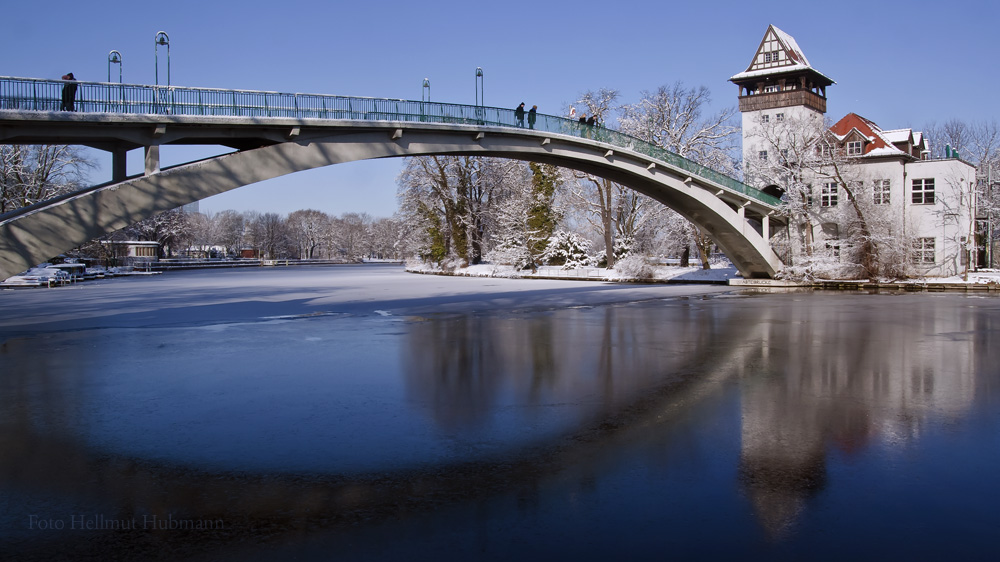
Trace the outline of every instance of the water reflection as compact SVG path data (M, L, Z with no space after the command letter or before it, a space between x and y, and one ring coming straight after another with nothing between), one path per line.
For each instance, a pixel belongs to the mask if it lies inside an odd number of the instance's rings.
M858 299L855 303L838 299L823 307L811 299L795 299L777 309L761 308L754 330L768 352L742 386L742 448L739 474L761 524L773 538L780 538L795 521L809 499L826 485L826 456L832 448L849 457L860 452L876 439L900 447L919 437L923 425L965 415L974 398L979 369L989 364L996 352L983 334L990 331L993 318L967 299L943 299L922 295Z
M872 447L914 447L928 427L965 418L977 402L996 405L998 345L997 300L950 295L855 296L807 294L670 300L588 308L496 314L463 314L406 320L392 338L402 371L379 382L402 387L411 409L407 423L429 422L423 438L430 449L445 442L452 452L433 467L378 470L362 474L290 474L219 470L110 453L79 437L103 406L91 400L100 362L93 355L109 342L91 334L10 339L0 345L0 362L21 367L0 377L0 503L14 506L0 520L0 544L43 557L59 544L71 545L70 553L122 549L155 557L163 540L184 555L224 548L262 533L281 538L305 536L317 529L348 529L368 521L423 519L439 507L513 493L515 517L547 517L542 524L554 526L620 478L627 458L643 457L643 470L665 473L701 454L690 436L714 424L730 424L738 439L732 455L709 458L704 477L686 484L707 494L726 485L708 475L725 474L735 482L769 541L788 543L815 498L838 491L829 474L830 456L859 457ZM228 523L224 533L157 535L140 534L34 535L23 531L29 513L82 513L123 520L147 515L221 519ZM654 490L627 494L622 514L609 510L608 518L628 515ZM356 318L316 318L309 333L323 335L323 323L363 322ZM657 517L684 517L667 503L656 505ZM738 396L732 416L725 416L727 394ZM731 446L722 440L707 445L724 451ZM591 540L615 541L610 531ZM129 345L150 346L136 335ZM553 499L562 490L567 508ZM229 444L218 442L220 456ZM283 394L274 394L279 410Z
M577 431L581 422L603 418L647 400L660 387L673 385L694 373L726 359L733 338L743 329L730 317L733 311L724 307L703 307L696 301L681 299L652 306L626 305L526 314L494 315L466 315L413 322L407 333L403 362L408 392L414 401L421 403L439 428L451 432L468 432L492 425L507 417L518 417L519 425L507 429L523 432L524 427L535 427L540 419L573 415L573 425L554 428L563 431Z

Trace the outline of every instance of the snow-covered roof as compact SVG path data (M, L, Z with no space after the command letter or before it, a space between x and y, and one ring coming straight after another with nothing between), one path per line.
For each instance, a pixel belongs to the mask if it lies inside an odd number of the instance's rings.
M798 63L802 64L806 67L811 67L809 62L793 37L775 26L770 26L783 44L788 50L789 55L793 57Z
M746 70L731 77L729 81L734 81L768 75L802 71L809 71L827 80L832 84L834 81L813 68L802 50L792 36L773 25L769 25L758 49ZM777 41L780 47L779 52L783 52L784 56L779 64L772 64L762 67L759 62L759 57L762 53L775 51L765 49L765 45L773 40Z
M883 131L883 135L890 143L898 143L913 142L913 133L912 129L895 129L897 130Z
M906 142L912 134L911 129L900 129L884 132L872 121L854 113L850 113L830 128L830 132L840 141L846 139L852 132L856 132L868 141L865 146L863 156L870 157L901 156L911 156L906 152L899 149L893 144L897 142Z

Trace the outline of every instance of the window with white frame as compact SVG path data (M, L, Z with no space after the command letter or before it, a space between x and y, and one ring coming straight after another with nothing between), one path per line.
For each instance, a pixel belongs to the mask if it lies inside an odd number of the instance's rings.
M766 93L770 93L777 92L781 91L778 85L766 85L763 90Z
M758 158L762 161L767 161L768 157L768 152L765 150L759 151Z
M889 179L876 179L873 183L873 203L876 205L886 205L890 204L890 190L891 184Z
M933 265L935 262L935 239L932 237L921 237L914 240L913 251L911 255L913 264L924 265Z
M928 179L914 179L912 183L912 198L911 200L913 204L935 204L935 180L932 178Z
M863 154L863 145L862 141L851 141L847 143L847 152L848 156L858 156Z
M776 113L775 116L777 122L783 122L784 120L784 113Z
M769 122L769 115L767 114L762 114L760 117L760 122L763 124L765 124Z
M821 188L821 207L828 207L837 206L838 202L838 186L836 182L829 182L823 184Z

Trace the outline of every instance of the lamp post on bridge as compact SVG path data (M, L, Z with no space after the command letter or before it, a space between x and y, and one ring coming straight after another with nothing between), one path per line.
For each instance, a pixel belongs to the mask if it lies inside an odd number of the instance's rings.
M108 82L111 82L111 64L117 64L119 69L119 83L122 84L122 56L120 52L116 50L111 50L108 55Z
M158 48L162 45L166 47L167 67L167 86L170 87L170 46L169 37L167 33L163 31L158 31L154 38L155 70L155 85L158 85Z
M475 105L480 106L484 106L484 75L482 67L477 67L475 72L476 80L476 101Z
M477 67L475 72L476 86L476 101L475 105L476 107L477 121L480 125L485 123L484 101L484 75L482 67Z
M430 83L428 78L424 78L422 86L422 101L427 102L431 102L430 91Z

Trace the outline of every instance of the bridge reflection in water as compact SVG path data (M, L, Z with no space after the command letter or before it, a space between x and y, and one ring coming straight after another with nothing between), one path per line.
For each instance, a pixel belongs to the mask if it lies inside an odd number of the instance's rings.
M238 552L244 540L263 540L269 555L287 554L281 544L314 536L314 556L334 551L359 558L439 547L474 555L487 534L490 557L535 547L586 557L589 552L640 553L670 547L676 553L770 556L777 552L806 555L834 535L855 533L864 539L853 518L891 517L906 523L911 516L887 490L865 504L865 480L889 476L917 506L942 483L921 481L925 466L892 460L902 450L932 458L978 407L997 404L997 300L964 297L772 295L680 299L587 308L413 317L378 329L399 356L402 374L374 377L405 390L404 408L381 412L417 426L434 458L418 458L411 466L343 473L332 463L326 470L256 471L236 464L229 470L119 454L86 426L100 407L93 384L105 384L92 357L53 354L66 341L57 336L6 340L0 352L7 369L0 384L0 497L6 505L1 544L27 554L125 552L167 557ZM98 513L111 520L153 514L178 519L225 520L225 530L163 534L134 532L32 533L23 530L29 514ZM877 535L887 546L833 545L832 556L872 547L934 554L954 537ZM996 480L956 483L965 472L945 473L951 501L971 513L979 513ZM331 442L313 441L316 448L332 446L335 418L273 417L276 434L307 422ZM356 326L387 321L332 316L312 320L307 333L324 336L328 325L348 323ZM970 447L951 462L996 467L998 452ZM264 324L249 331L273 336L278 361L293 361L298 349L281 350L284 333ZM344 351L334 345L310 365L333 372ZM279 409L288 398L277 390L302 382L284 373L268 390ZM260 384L249 359L231 384ZM977 431L996 440L995 410ZM360 545L369 528L398 534ZM963 549L985 546L975 524ZM202 423L157 412L166 424ZM152 375L149 391L154 393L170 369ZM218 442L215 456L225 461L232 442ZM838 505L837 497L860 497L861 505ZM827 498L807 525L810 505ZM762 532L744 526L753 512ZM219 352L203 340L201 354ZM705 541L712 536L730 536L729 541Z

